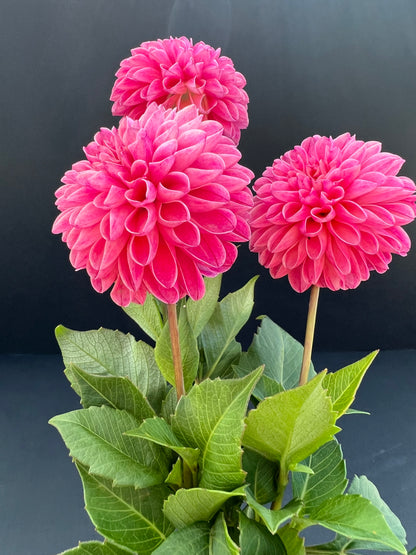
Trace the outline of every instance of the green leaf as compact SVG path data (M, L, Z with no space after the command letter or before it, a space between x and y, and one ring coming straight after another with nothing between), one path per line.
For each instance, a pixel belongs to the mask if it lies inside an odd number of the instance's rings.
M138 429L132 430L126 433L126 435L143 438L170 449L177 453L186 463L191 470L192 471L196 471L200 450L193 448L184 446L175 435L172 429L164 419L156 417L144 421Z
M145 440L127 437L124 432L138 426L138 422L129 413L102 406L79 410L56 416L50 420L51 424L57 428L69 450L71 456L77 459L84 465L88 466L92 473L113 481L114 485L129 485L141 488L162 483L168 474L169 460L161 448Z
M275 323L267 317L263 317L260 325L247 352L242 354L235 371L240 376L244 375L261 365L265 365L263 376L255 388L254 395L259 400L279 392L280 387L286 390L294 388L298 385L303 355L303 346ZM312 364L309 375L310 380L315 374Z
M223 511L218 516L211 530L210 547L210 555L238 555L240 551L239 547L234 543L229 534Z
M278 530L277 534L282 541L286 549L288 555L305 555L305 548L304 544L305 540L298 535L298 531L294 528L290 527L289 523Z
M248 282L244 287L233 293L228 294L221 302L217 304L211 318L204 328L200 336L200 341L205 355L206 365L205 377L214 377L227 375L231 375L231 365L237 361L241 352L241 346L235 339L236 335L247 321L251 313L253 306L254 286L257 276Z
M321 384L324 377L323 371L305 385L278 394L260 402L256 409L250 411L246 419L247 426L243 438L243 444L253 450L258 452L268 459L281 462L281 472L287 472L333 437L340 430L335 424L337 414L332 411L332 404Z
M131 555L131 551L129 549L128 551L120 547L110 543L106 542L104 543L96 541L91 541L87 542L79 542L78 546L74 548L65 551L57 555Z
M358 410L349 408L349 409L346 410L344 414L356 414L365 415L369 415L371 414L367 411Z
M197 342L192 329L188 321L186 310L181 304L179 312L179 317L178 321L180 348L182 360L185 390L188 391L192 385L197 373L199 362L199 352ZM170 336L169 322L166 322L161 333L156 342L155 353L156 361L161 372L165 378L171 385L175 386L175 375Z
M166 393L166 384L157 367L154 357L153 349L142 341L136 342L133 336L116 331L103 329L80 332L59 326L56 330L56 337L62 352L64 362L67 367L71 364L75 365L86 373L96 376L111 377L126 377L143 393L157 413L160 408L161 402Z
M205 278L204 280L206 289L204 297L198 301L195 301L189 298L186 304L186 308L190 325L194 333L195 337L198 337L214 312L218 300L221 284L222 274L218 274L218 276L211 278Z
M245 447L243 455L243 469L247 472L246 481L250 488L255 498L261 505L272 501L277 497L277 477L279 470L279 465L275 462L270 461L259 454Z
M260 516L264 523L272 534L276 533L280 525L284 523L287 520L293 517L299 510L302 504L302 502L298 500L293 500L283 508L279 510L272 510L265 507L256 501L254 497L250 492L250 488L246 487L246 497L248 505L252 508L257 515Z
M350 485L348 491L349 494L357 494L369 500L383 515L390 529L404 546L407 543L406 538L406 533L399 519L382 499L375 485L365 476L355 476ZM352 547L355 549L377 549L377 544L366 542L358 542L354 541Z
M65 373L73 388L81 398L81 402L84 408L105 405L118 409L130 412L139 422L147 418L151 418L155 413L145 397L128 378L120 377L108 377L98 376L86 373L74 364L69 364L65 371Z
M314 474L314 472L310 467L305 464L299 463L298 463L293 467L292 472L302 473L312 475Z
M203 555L237 555L241 552L229 536L223 514L224 513L220 513L211 529L207 522L198 522L189 526L175 530L161 546L156 549L154 555L182 555L185 553Z
M409 551L408 555L416 555L416 547L415 547L410 551Z
M366 372L378 353L378 351L374 351L362 359L352 364L333 373L328 373L323 382L323 387L328 389L328 394L331 398L333 403L333 409L339 413L339 417L345 413L354 400L356 392Z
M161 415L170 425L172 417L175 412L176 408L178 402L176 389L173 387L171 387L162 403L161 411Z
M208 523L204 522L198 522L184 528L175 530L167 539L167 540L154 551L154 555L182 555L185 553L192 555L196 554L201 555L210 555L209 545L210 541L210 527Z
M306 555L333 555L348 554L348 555L356 553L350 550L352 547L352 541L346 538L341 538L337 535L334 541L323 544L311 546L307 546L306 551Z
M145 555L152 553L167 537L174 529L165 517L162 509L163 503L170 491L167 486L161 485L137 490L132 487L114 487L109 480L88 473L87 468L76 461L76 465L82 479L86 509L98 532L107 538L122 546Z
M176 493L169 496L164 505L164 513L176 528L182 528L199 521L210 521L228 499L238 496L244 496L244 488L239 488L230 492L226 491L212 490L201 488L194 488L190 489L179 489Z
M406 554L407 552L402 543L390 529L381 511L368 500L358 495L352 495L339 495L325 501L318 507L310 511L310 517L308 520L308 525L318 524L348 538L376 543L398 551L399 553Z
M300 474L296 473L292 475L292 485L294 497L302 499L304 506L301 514L306 514L315 507L317 507L325 500L343 493L347 485L345 461L344 461L340 444L335 439L323 445L314 453L305 459L304 463L313 470L313 474Z
M239 486L244 482L245 474L241 467L242 452L241 447L241 438L244 427L244 418L249 398L256 382L262 373L260 368L245 378L234 380L206 380L192 388L188 395L181 398L178 404L176 412L172 419L172 427L175 434L184 445L200 449L200 486L209 489L229 490Z
M278 535L272 535L265 527L253 520L248 518L242 513L240 513L240 543L242 555L291 555L286 550L282 541Z
M164 322L154 295L148 294L143 305L132 303L123 309L130 318L131 318L155 341L157 340L162 331Z
M165 483L172 485L175 490L179 488L183 487L183 468L182 459L178 458L174 464L171 471L166 478Z

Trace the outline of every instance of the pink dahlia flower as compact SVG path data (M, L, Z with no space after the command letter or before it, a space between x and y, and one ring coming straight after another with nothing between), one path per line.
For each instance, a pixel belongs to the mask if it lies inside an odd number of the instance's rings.
M260 263L270 270L272 277L277 278L287 275L292 287L299 293L314 285L334 290L355 288L364 280L368 280L371 269L383 274L388 268L393 253L405 256L410 248L410 239L401 227L415 219L415 185L411 179L396 175L405 161L398 156L381 151L381 143L359 141L347 133L334 139L317 135L310 137L275 161L256 182L254 188L257 194L251 216L252 235L250 245L251 250L258 253Z
M114 103L112 111L114 115L126 115L137 120L144 112L149 103L154 101L168 108L176 107L180 109L193 103L205 118L218 121L223 125L225 134L238 144L240 137L240 129L245 129L248 125L247 105L248 97L243 88L247 83L241 73L235 71L232 60L220 54L220 49L216 50L201 41L195 45L186 37L145 42L131 51L132 56L122 61L111 96Z
M238 251L233 243L249 240L248 212L253 202L248 185L253 176L250 170L238 164L241 155L232 141L223 135L223 128L218 122L204 121L194 105L179 111L151 104L139 121L123 117L118 128L102 128L85 150L86 159L75 164L62 179L64 184L56 193L56 203L61 213L54 222L53 233L60 233L71 250L70 259L75 269L86 269L96 290L102 293L114 284L111 294L113 301L124 307L131 302L144 303L147 291L166 303L174 303L187 294L196 300L203 296L205 289L202 276L214 276L227 270L235 260Z

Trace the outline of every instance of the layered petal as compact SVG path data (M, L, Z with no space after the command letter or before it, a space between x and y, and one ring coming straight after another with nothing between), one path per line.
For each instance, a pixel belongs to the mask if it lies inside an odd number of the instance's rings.
M186 294L197 300L205 294L203 276L214 276L229 269L238 254L232 241L247 241L251 235L247 220L253 200L248 184L253 177L252 172L239 164L241 154L229 138L218 132L219 123L203 121L196 107L192 105L179 111L151 104L137 121L128 117L122 118L118 128L100 130L85 149L87 159L77 163L63 177L63 186L58 189L56 204L60 212L53 226L53 233L60 233L71 250L70 259L75 269L86 269L96 290L102 292L113 286L111 296L114 302L123 306L132 302L143 303L149 291L164 302L175 302Z
M317 135L305 139L301 144L274 161L256 182L254 188L257 194L250 216L251 236L250 249L259 254L259 262L267 267L274 278L287 276L295 291L303 292L313 284L333 290L355 288L364 280L368 279L370 271L385 272L393 254L405 255L410 247L410 239L402 227L416 218L415 196L416 186L411 179L396 175L405 161L398 156L381 151L381 143L357 141L348 132L334 139Z
M110 98L114 103L112 110L114 115L129 116L136 120L143 114L150 103L155 102L169 108L175 107L180 109L193 104L204 119L213 120L220 123L226 135L237 145L240 138L240 130L248 127L248 117L247 113L248 97L244 89L246 82L242 74L237 72L230 58L221 55L220 49L215 49L201 41L194 45L192 39L181 37L145 42L131 51L132 56L122 61ZM182 137L181 152L177 159L177 169L183 169L198 152L201 146L198 136Z

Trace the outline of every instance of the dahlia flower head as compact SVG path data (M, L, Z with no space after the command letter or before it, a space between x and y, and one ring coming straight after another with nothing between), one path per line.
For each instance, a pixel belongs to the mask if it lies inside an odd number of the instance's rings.
M213 48L201 41L195 44L189 38L181 37L145 42L131 51L132 56L122 61L110 98L114 103L112 110L113 115L128 116L137 120L144 112L149 103L155 102L169 108L175 107L179 109L191 104L195 105L204 118L217 121L223 125L225 134L238 144L240 137L240 130L248 127L248 117L247 112L248 96L244 89L246 81L242 74L236 71L231 59L220 55L221 50Z
M269 270L273 279L287 276L294 290L302 292L314 285L334 290L355 288L364 280L368 280L371 269L383 274L387 270L393 254L406 255L410 247L410 239L401 226L410 223L416 216L415 199L415 184L411 179L397 175L404 161L400 156L381 151L382 145L376 141L363 142L346 132L334 139L317 135L310 137L275 161L255 183L256 196L250 219L252 231L250 249L259 254L259 262Z
M132 302L143 304L148 292L165 303L174 303L187 294L195 300L202 298L205 291L203 276L212 277L229 269L237 257L237 249L233 242L249 241L248 212L254 202L248 184L254 176L252 172L238 163L241 155L232 140L224 136L221 123L203 119L194 105L178 111L151 104L138 121L127 117L121 119L118 128L102 128L84 150L86 159L74 164L62 179L63 185L56 192L56 205L61 212L54 222L53 233L60 233L70 249L70 261L76 269L86 269L97 292L104 292L112 286L111 297L118 305L125 306Z

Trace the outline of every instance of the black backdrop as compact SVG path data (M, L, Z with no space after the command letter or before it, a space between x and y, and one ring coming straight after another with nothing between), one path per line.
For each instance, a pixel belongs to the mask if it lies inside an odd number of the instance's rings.
M59 322L78 330L106 326L128 331L133 329L122 311L107 296L94 293L85 272L75 272L69 264L67 247L49 231L56 214L53 194L65 170L82 157L81 147L89 142L98 127L114 125L109 96L120 60L128 56L130 49L149 39L186 35L222 48L248 80L250 126L242 135L243 162L259 176L266 165L306 137L315 133L335 136L349 130L363 140L382 140L384 148L407 159L403 173L416 180L416 70L416 3L412 0L202 0L2 0L0 4L1 101L1 269L1 352L56 352L53 329ZM316 344L318 349L415 348L416 248L405 258L395 257L387 274L375 274L355 291L333 293L323 290L320 303ZM254 273L262 274L257 284L255 315L266 313L301 341L309 295L292 292L285 278L274 282L245 245L233 269L224 276L223 294L242 286ZM406 229L416 243L416 224Z

